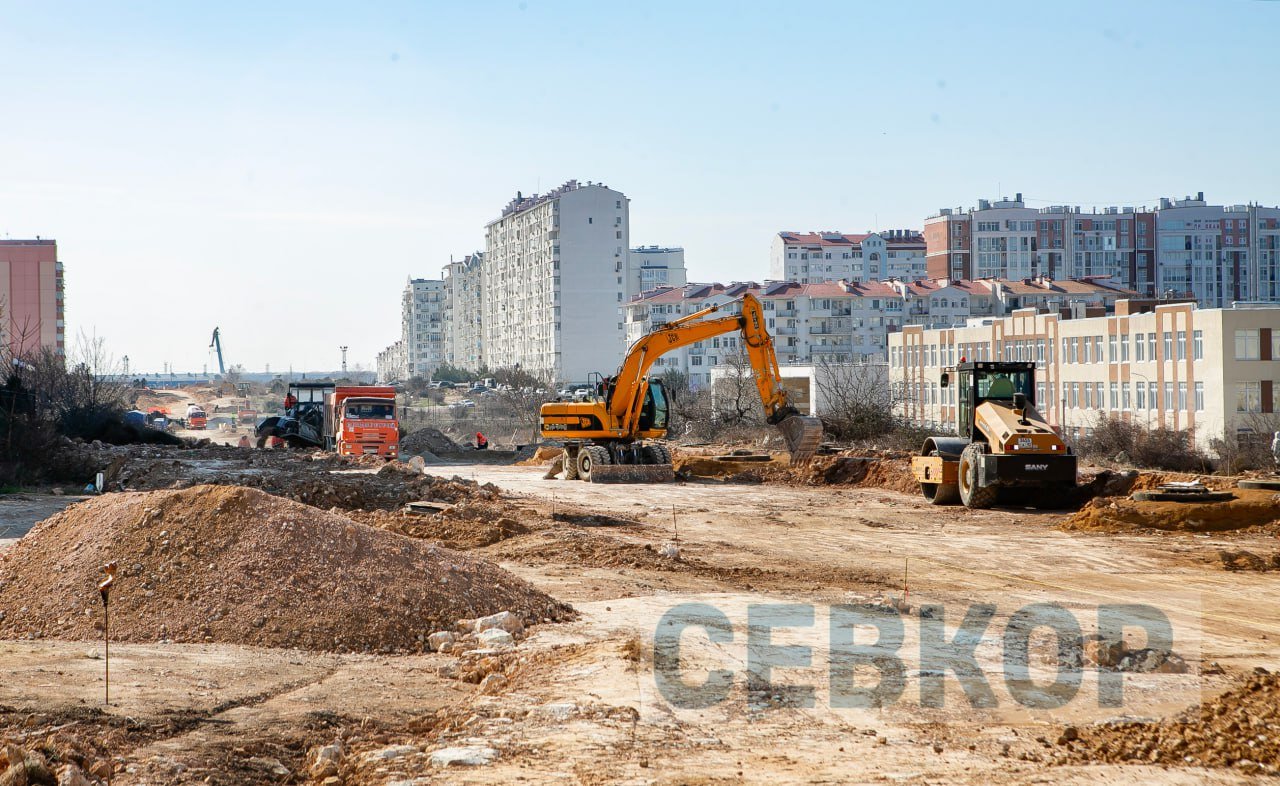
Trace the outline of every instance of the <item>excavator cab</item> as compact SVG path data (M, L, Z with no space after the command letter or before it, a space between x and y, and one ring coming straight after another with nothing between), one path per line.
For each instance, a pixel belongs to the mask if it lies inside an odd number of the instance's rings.
M648 388L639 414L638 423L640 430L645 431L663 430L667 429L669 410L668 401L663 384L660 380L649 378L648 383Z

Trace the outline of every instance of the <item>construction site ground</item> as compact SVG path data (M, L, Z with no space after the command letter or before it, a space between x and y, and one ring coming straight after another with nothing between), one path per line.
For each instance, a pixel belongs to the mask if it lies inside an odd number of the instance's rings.
M1199 767L1187 762L1113 763L1074 751L1062 730L1122 718L1169 718L1197 700L1237 687L1258 667L1280 670L1280 585L1267 570L1229 570L1223 552L1271 555L1280 547L1273 525L1212 533L1064 528L1069 511L933 508L917 496L878 487L703 479L663 485L603 485L542 479L544 467L451 463L426 471L501 488L481 515L418 526L393 511L345 510L356 520L439 541L498 564L578 612L575 620L535 625L499 656L503 680L480 687L456 674L467 655L328 653L204 643L136 643L111 646L112 704L103 708L102 641L0 640L0 737L31 745L55 737L117 763L113 784L226 783L560 783L1242 783L1270 777L1248 767ZM1038 600L1084 611L1101 603L1156 602L1191 638L1178 641L1191 674L1126 674L1124 707L1101 708L1087 676L1077 699L1054 711L1021 709L1002 687L997 639L1013 611ZM997 613L977 654L999 699L994 709L972 709L949 674L943 708L921 706L917 629L908 623L902 650L908 680L901 701L880 709L834 708L827 684L830 648L826 626L831 606L899 599L906 583L909 605L942 604L949 637L971 603L994 603ZM687 602L709 604L730 618L732 641L713 643L697 628L682 639L686 681L697 683L709 669L731 669L733 685L726 700L700 710L674 706L655 684L653 643L662 615ZM769 689L747 680L748 606L807 603L816 609L812 627L775 628L772 642L812 646L812 667L775 670ZM305 455L270 457L173 451L132 476L155 479L154 489L191 475L191 482L233 482L239 465L261 474L297 461L308 484L315 472L374 473L378 466L319 467ZM18 530L73 500L31 494L1 520ZM340 763L329 769L314 768L317 749L341 738ZM814 684L814 706L802 706L791 687Z

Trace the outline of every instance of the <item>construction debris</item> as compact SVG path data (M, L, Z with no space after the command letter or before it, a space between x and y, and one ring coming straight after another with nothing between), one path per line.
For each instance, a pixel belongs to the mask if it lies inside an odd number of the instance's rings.
M86 639L99 637L101 620L90 591L99 565L114 559L122 568L113 599L112 637L124 641L222 642L331 651L394 652L421 650L427 634L458 619L508 611L529 622L570 617L572 610L498 567L457 552L362 525L346 517L249 489L206 485L178 491L110 495L77 505L41 523L0 559L0 637Z
M1233 767L1248 775L1280 775L1280 689L1280 676L1259 669L1235 688L1201 705L1194 706L1174 718L1155 722L1119 721L1093 727L1071 728L1059 738L1059 744L1066 747L1061 763L1125 763L1204 767Z

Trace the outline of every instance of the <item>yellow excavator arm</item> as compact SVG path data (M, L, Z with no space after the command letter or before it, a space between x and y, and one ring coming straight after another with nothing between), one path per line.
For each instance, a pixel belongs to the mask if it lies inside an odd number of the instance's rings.
M768 422L779 427L795 462L804 462L813 457L821 438L822 428L818 418L801 416L790 402L782 383L772 339L767 330L762 305L756 297L748 293L740 301L740 313L707 319L723 309L714 305L672 321L640 338L628 349L618 373L609 383L608 405L611 416L629 432L634 431L646 394L648 372L657 359L678 348L728 333L740 332Z

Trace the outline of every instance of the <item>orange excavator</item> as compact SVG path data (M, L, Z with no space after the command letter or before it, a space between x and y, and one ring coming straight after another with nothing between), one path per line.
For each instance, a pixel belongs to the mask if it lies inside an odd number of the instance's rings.
M561 459L566 479L580 479L595 482L648 482L670 480L674 472L669 448L657 441L666 437L669 402L660 380L649 377L649 370L657 359L675 349L728 333L739 332L750 363L768 422L781 430L794 463L805 463L815 455L822 436L822 424L816 417L802 416L790 402L781 381L773 342L767 330L762 304L755 296L748 294L724 307L714 305L662 325L636 341L627 352L615 376L598 379L586 400L546 402L540 409L540 430L543 438L564 440L565 452ZM737 303L738 313L712 318L708 317Z

